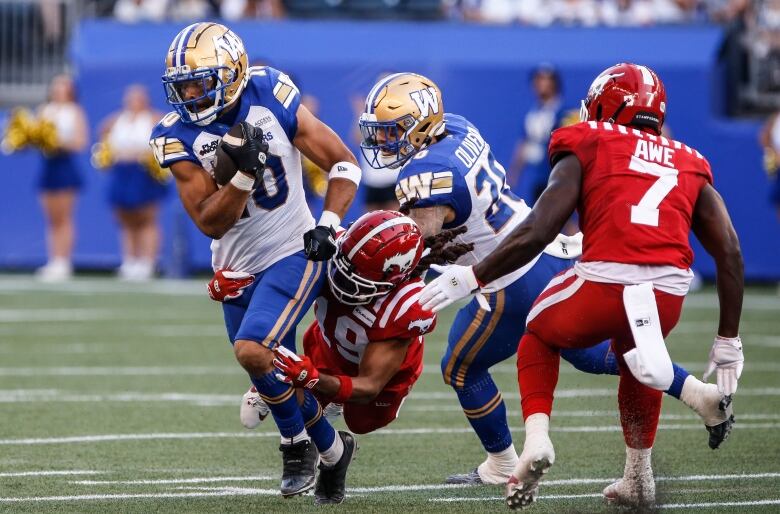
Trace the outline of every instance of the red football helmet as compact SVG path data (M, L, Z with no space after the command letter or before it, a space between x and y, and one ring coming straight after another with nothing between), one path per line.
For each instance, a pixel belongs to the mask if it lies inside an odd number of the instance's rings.
M417 265L422 255L424 246L421 232L412 219L398 212L392 211L375 211L362 216L355 222L337 240L337 253L328 263L328 273L331 290L338 300L348 305L361 305L387 293L395 286L407 278Z
M586 99L581 102L580 121L602 121L626 125L649 127L659 134L665 118L666 104L666 95L664 85L655 72L645 66L628 63L621 63L608 68L598 75L589 88Z

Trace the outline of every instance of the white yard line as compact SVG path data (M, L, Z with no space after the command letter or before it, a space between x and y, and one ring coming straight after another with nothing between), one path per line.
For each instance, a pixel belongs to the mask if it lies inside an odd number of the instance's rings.
M15 295L21 292L48 292L58 294L129 294L179 296L201 296L205 298L206 292L205 286L207 279L179 280L162 279L143 284L131 284L108 278L82 278L62 283L52 284L37 282L30 277L8 276L0 276L0 294L7 295Z
M174 498L222 497L229 496L244 496L269 495L274 496L279 495L279 489L241 489L233 488L219 491L203 492L172 492L168 493L108 494L71 495L55 496L31 497L0 497L0 503L48 502L69 501L108 500L147 499Z
M658 508L663 509L676 509L699 508L730 507L746 507L755 506L776 505L780 505L780 499L766 499L764 500L734 501L724 502L715 502L695 503L685 504L687 503L665 504L658 505Z
M0 308L0 323L5 323L80 322L105 321L134 321L181 320L184 315L166 310L115 309L97 308L52 308L28 309ZM198 325L202 320L195 318L189 319L193 325Z
M223 438L252 438L279 437L278 432L274 431L266 432L217 432L171 433L122 434L110 434L43 438L20 438L0 439L0 446L14 445L70 444L85 443L154 440L189 440ZM370 435L374 436L421 435L440 434L473 434L472 428L464 427L462 428L436 428L382 429ZM564 433L584 433L619 432L623 429L618 425L601 426L586 426L553 427L553 432ZM780 428L780 423L739 423L739 431L755 429L775 429ZM658 426L658 430L703 430L700 424L662 424ZM518 427L512 432L523 432Z
M232 476L224 476L222 477L203 477L170 479L153 479L139 480L117 481L103 481L87 480L69 481L73 484L84 485L154 485L177 484L195 484L221 482L256 481L279 480L279 476L246 476L240 477Z
M102 471L82 470L48 470L44 471L33 471L11 472L4 472L0 473L0 478L21 477L44 476L64 476L97 475L106 473Z
M279 490L235 487L201 487L197 491L185 492L143 493L135 494L126 493L20 497L0 497L0 503L47 502L68 501L113 500L168 498L189 498L227 496L277 496ZM470 487L463 485L429 484L407 485L349 488L349 495L357 495L371 493L465 489ZM779 499L699 503L691 504L680 503L659 505L660 508L693 508L770 505L780 504ZM486 501L501 501L501 497L447 497L430 499L431 502ZM596 492L585 494L560 494L544 495L539 498L545 500L585 498L596 498L602 496ZM755 475L738 475L740 479L765 478L765 473ZM663 477L668 481L688 481L689 477ZM714 480L722 479L724 476L714 475L708 478ZM574 479L578 480L597 480L602 483L610 479ZM556 481L548 481L545 485L553 485Z
M0 377L49 376L163 376L190 375L218 375L239 374L243 373L238 364L228 366L97 366L93 367L81 366L24 367L0 367Z

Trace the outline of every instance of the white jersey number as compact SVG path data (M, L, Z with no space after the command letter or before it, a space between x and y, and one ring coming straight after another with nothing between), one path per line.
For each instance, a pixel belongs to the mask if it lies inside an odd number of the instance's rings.
M346 359L351 362L358 364L362 356L363 350L369 341L365 328L356 321L348 316L340 316L336 321L334 332L335 342L337 351ZM326 322L328 301L321 296L317 301L316 317L325 341L331 346L333 344L328 337L326 327Z
M629 169L642 173L653 175L659 177L642 197L637 205L631 205L631 223L657 227L659 223L659 205L678 183L679 170L639 159L632 155Z

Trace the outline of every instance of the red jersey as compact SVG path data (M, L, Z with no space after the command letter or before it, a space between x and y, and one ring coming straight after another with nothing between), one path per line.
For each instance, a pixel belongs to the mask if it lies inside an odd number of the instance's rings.
M577 157L582 168L582 185L578 206L580 228L584 236L581 261L601 261L640 265L667 265L688 270L694 257L688 239L695 205L702 187L713 180L709 163L699 152L679 142L621 125L590 121L559 129L553 132L549 146L550 161L559 153L572 153Z
M422 309L417 300L424 285L423 280L410 280L401 283L389 293L365 305L353 306L343 304L333 297L328 287L324 287L324 292L315 302L316 322L310 327L304 340L305 351L314 362L316 367L328 370L335 374L358 375L360 361L368 343L399 339L411 339L406 357L399 370L386 386L385 390L409 388L422 372L423 358L423 335L435 328L436 318L434 313Z

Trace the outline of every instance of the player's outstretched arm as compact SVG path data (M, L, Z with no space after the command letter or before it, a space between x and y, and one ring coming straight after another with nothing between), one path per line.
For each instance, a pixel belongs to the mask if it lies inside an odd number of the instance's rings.
M720 306L720 316L718 335L727 338L738 337L743 298L744 280L743 260L738 237L722 198L712 185L706 184L700 192L694 211L692 228L697 238L716 263L716 281Z
M543 250L557 235L576 208L581 186L582 171L578 159L573 155L567 155L556 163L551 173L548 185L525 220L489 255L480 263L474 267L474 274L479 283L487 284L524 266Z
M180 198L186 210L201 232L214 239L220 239L236 222L240 218L251 191L244 191L229 183L220 189L211 177L201 166L189 161L179 161L172 164L170 168L175 179Z
M406 356L411 339L405 340L391 340L380 342L371 342L366 347L360 363L358 377L342 377L332 376L320 373L320 381L315 385L314 389L326 396L338 397L340 392L343 392L343 380L351 380L351 392L348 398L338 398L340 402L347 401L357 403L367 403L373 400L384 388L390 380L399 370Z

